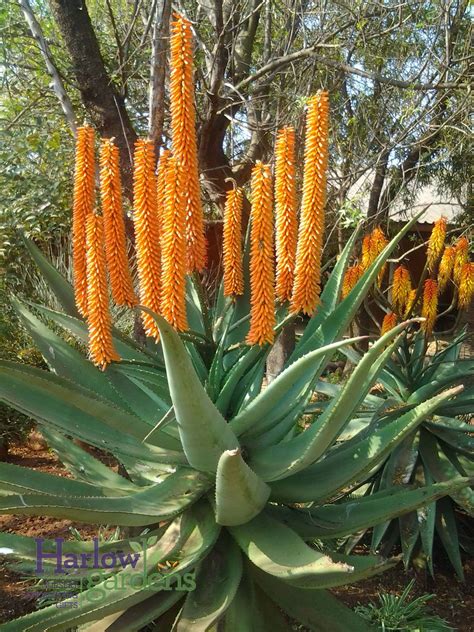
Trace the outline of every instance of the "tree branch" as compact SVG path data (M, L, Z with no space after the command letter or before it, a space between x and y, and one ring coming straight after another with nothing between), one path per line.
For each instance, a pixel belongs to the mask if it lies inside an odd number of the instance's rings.
M169 27L171 12L171 0L162 0L159 7L157 7L153 29L152 42L150 90L149 111L149 131L150 137L154 142L157 156L163 141L162 137L164 121L164 114L166 67L166 58L168 47L169 31Z
M241 91L257 81L264 76L275 72L292 63L309 57L322 64L331 67L341 70L347 73L359 76L385 84L400 88L409 89L419 91L425 91L449 89L462 87L466 87L469 85L456 82L438 83L421 83L408 80L404 81L360 69L341 62L324 57L316 53L316 49L323 48L334 47L333 45L317 44L316 45L284 56L267 63L254 73L239 82L235 87L235 91Z
M47 70L52 79L52 84L53 90L57 97L69 126L75 136L77 127L75 120L75 115L72 103L64 87L64 84L54 63L52 55L40 25L36 19L28 0L19 0L20 6L33 37L37 43L44 59Z

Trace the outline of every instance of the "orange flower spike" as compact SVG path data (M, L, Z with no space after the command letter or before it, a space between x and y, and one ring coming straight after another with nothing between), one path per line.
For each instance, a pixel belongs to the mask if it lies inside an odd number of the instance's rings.
M371 262L373 262L380 253L381 253L388 243L387 239L380 226L377 226L373 231L371 235L370 245L371 257Z
M422 324L422 328L428 336L432 333L436 319L438 304L438 286L436 281L432 279L427 279L424 285L422 309L421 316L426 319Z
M321 260L323 245L325 193L326 185L326 174L328 158L328 142L329 102L327 92L321 92L309 99L306 121L306 133L304 158L303 190L295 269L295 278L291 304L291 313L301 312L312 315L319 301L321 270Z
M466 237L462 237L455 243L455 256L453 270L453 280L455 284L459 287L461 276L461 271L464 264L468 262L469 247L469 243Z
M342 291L341 295L343 299L349 294L356 284L362 275L363 271L361 264L359 264L347 268L343 281L342 287Z
M104 230L102 217L92 213L87 217L86 234L87 255L86 259L87 275L87 318L89 333L89 351L92 362L97 366L104 370L109 363L120 359L113 345L111 316L109 311Z
M86 250L86 225L87 217L93 213L95 197L94 133L93 128L88 126L78 127L76 139L75 158L74 192L73 201L72 237L73 251L73 272L75 299L78 310L83 316L87 316L87 273Z
M369 234L364 236L362 244L361 266L364 271L367 269L371 262L371 235Z
M158 313L160 308L160 286L161 260L159 238L160 234L156 198L155 157L153 141L138 139L135 144L134 163L134 208L133 217L135 232L135 241L140 300L141 304ZM142 317L145 333L159 340L159 330L153 318L145 312Z
M241 188L236 187L229 190L227 194L224 212L223 247L223 262L224 296L234 296L243 294L244 286L242 255L242 222L243 192Z
M474 262L467 262L462 266L460 276L458 300L458 309L462 309L467 310L469 307L474 295Z
M429 270L433 272L440 257L443 251L446 236L447 222L446 217L442 217L435 222L435 223L428 242L427 253L427 265Z
M164 214L165 196L166 172L168 161L171 156L171 150L166 149L161 152L158 163L157 172L157 210L160 232L161 233L162 223Z
M117 305L127 305L131 307L136 305L137 301L128 264L127 247L125 233L125 229L119 161L119 151L112 139L102 139L100 151L100 190L104 222L106 257L113 299Z
M392 306L401 314L406 307L412 289L412 285L409 270L403 265L401 265L394 270L392 289Z
M269 166L257 161L253 169L251 183L252 205L251 209L250 258L251 312L250 327L246 342L250 345L270 343L274 342L275 310L274 277L273 244L272 191L271 171Z
M186 240L184 231L185 215L185 201L182 194L183 188L180 181L181 173L174 157L168 157L165 178L165 201L161 237L162 259L162 293L161 312L164 317L177 331L184 331L188 328L186 312Z
M175 14L171 26L170 53L170 103L172 143L173 153L182 172L182 185L185 197L184 201L185 207L187 251L187 268L188 272L204 270L206 263L206 244L203 212L200 194L200 187L198 166L194 95L193 60L193 47L191 27L190 22L179 14Z
M444 291L452 274L453 270L456 252L455 247L451 246L447 246L445 249L440 262L438 273L438 289L440 294Z
M390 331L396 326L397 322L397 315L393 312L388 312L384 317L381 327L380 335L382 336L386 333Z
M384 249L387 246L388 242L380 226L377 226L373 231L370 238L370 263L373 263L379 255ZM378 275L377 284L380 288L387 267L386 264L384 264Z
M283 302L291 299L292 290L294 279L294 271L297 243L297 235L298 231L297 222L295 174L295 132L293 127L285 127L278 132L275 149L275 203L276 225L276 296Z

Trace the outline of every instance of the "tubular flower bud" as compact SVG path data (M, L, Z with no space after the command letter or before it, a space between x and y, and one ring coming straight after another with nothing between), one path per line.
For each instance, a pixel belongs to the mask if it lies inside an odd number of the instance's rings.
M438 273L438 289L440 294L444 291L452 274L455 259L456 251L455 247L451 246L447 246L444 251L443 255L440 262Z
M297 223L295 177L295 130L291 127L285 127L278 132L275 149L275 203L276 225L276 296L282 301L290 300L294 279L294 271L297 243L297 234L298 230Z
M197 153L197 145L195 125L195 119L192 36L190 22L180 15L175 13L171 28L170 53L170 102L171 126L173 153L181 171L185 210L186 224L187 258L187 268L188 272L203 270L206 264L206 245L203 212L201 201Z
M455 245L455 256L453 270L453 279L455 284L459 287L461 276L461 271L464 264L468 262L469 243L466 237L461 237Z
M135 240L140 296L140 303L158 314L160 306L160 275L161 269L159 235L159 222L157 212L154 144L151 140L138 139L135 144L134 163L134 210L133 217L135 232ZM145 333L149 336L159 339L159 330L153 318L145 312L142 317Z
M393 312L388 312L384 317L381 327L380 335L382 336L386 333L393 329L396 326L397 322L397 315Z
M362 264L358 264L347 268L343 281L342 290L342 298L345 298L349 294L356 284L360 278L363 272Z
M223 263L224 295L227 296L243 295L244 284L242 260L242 220L243 192L241 188L236 187L229 190L227 194L224 212L223 247Z
M72 231L73 255L73 272L75 299L78 310L83 316L87 316L87 274L86 251L86 223L88 216L93 214L95 194L94 135L93 127L84 126L77 129L75 152L75 164Z
M468 309L474 294L474 262L467 262L462 266L460 276L458 300L458 309Z
M327 92L321 92L309 99L306 121L306 133L304 159L303 190L295 269L295 278L291 304L291 313L297 313L301 311L309 315L313 313L319 301L321 269L321 260L323 245L325 193L326 185L326 174L328 158L328 138L329 104Z
M392 290L392 302L393 306L398 312L403 313L409 299L410 293L412 289L410 274L408 270L404 265L400 265L394 272Z
M432 333L436 319L438 303L438 289L437 282L432 279L427 279L424 285L422 309L421 315L426 319L422 324L422 328L428 336Z
M405 319L410 314L415 306L415 304L417 296L417 289L412 289L409 294L406 304L404 315Z
M174 157L169 157L167 163L165 178L165 201L161 237L162 259L162 295L161 310L164 317L176 330L183 331L187 329L186 301L186 242L184 230L185 218L185 201L182 194L183 189L180 181L181 173Z
M109 362L121 360L113 346L107 282L106 259L104 242L103 218L93 213L87 217L86 234L87 255L86 259L87 277L87 318L89 333L89 351L92 362L104 371Z
M427 261L428 269L432 272L434 270L443 250L445 242L446 235L447 221L445 217L440 217L435 223L428 242L427 253Z
M117 305L127 305L131 307L137 303L129 268L128 261L122 201L122 194L119 164L119 151L112 139L102 139L100 153L100 187L105 235L106 258L109 274L112 296Z
M166 172L168 161L171 156L171 151L167 149L164 149L161 154L158 162L157 175L157 211L160 233L161 235L162 223L164 214L165 196Z
M377 226L373 231L370 237L370 263L373 263L376 259L381 253L387 245L388 241L385 236L380 226ZM386 264L384 264L380 271L377 280L377 284L380 288L386 269Z
M251 217L250 252L251 317L250 328L247 339L248 345L272 343L274 339L275 313L273 243L272 192L272 185L270 167L258 161L252 171L251 189L252 197Z

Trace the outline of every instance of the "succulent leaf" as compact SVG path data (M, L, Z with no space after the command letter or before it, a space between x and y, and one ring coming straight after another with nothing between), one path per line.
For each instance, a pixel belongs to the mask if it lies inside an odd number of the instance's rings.
M261 588L286 612L314 630L321 630L335 632L368 632L372 629L367 623L325 590L315 590L303 589L291 586L255 568L252 572Z
M242 524L254 518L265 506L270 495L270 488L251 469L242 458L241 451L237 449L224 451L219 460L216 477L216 519L219 524L231 526Z
M184 469L171 474L162 482L131 494L114 497L94 496L51 496L44 494L25 494L0 497L0 511L6 514L31 515L46 515L71 519L88 523L111 524L125 526L143 526L168 520L181 512L199 498L209 487L208 481L196 471Z
M314 500L321 500L332 497L337 491L359 480L364 480L375 466L379 465L382 460L413 430L442 403L462 390L458 387L449 390L421 404L387 424L373 430L370 435L352 444L348 447L343 445L337 447L325 458L310 466L305 470L294 475L271 483L272 491L272 499L289 502L304 502Z
M222 452L238 448L238 442L230 427L210 399L196 374L188 355L178 335L166 321L161 316L151 313L156 321L160 331L166 365L169 388L184 451L190 465L201 471L210 472L215 472Z
M196 590L189 593L179 616L172 629L178 632L206 632L221 618L233 600L240 582L243 568L241 552L231 538L226 534L222 534L212 551L201 565L196 580L197 585Z

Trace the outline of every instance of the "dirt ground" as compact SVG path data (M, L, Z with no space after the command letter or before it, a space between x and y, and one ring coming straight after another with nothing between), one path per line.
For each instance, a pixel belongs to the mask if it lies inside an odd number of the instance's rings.
M401 593L411 579L416 579L412 597L427 593L433 593L437 596L430 602L433 611L445 619L460 632L472 632L474 628L474 600L470 599L474 576L474 560L466 560L465 566L466 582L462 584L452 572L446 559L438 551L439 563L435 566L436 576L435 582L427 574L410 570L406 573L401 565L377 577L334 590L334 594L350 607L377 601L378 594L382 592ZM76 528L85 539L97 536L97 526L45 517L0 516L0 531L36 537L73 539L70 527ZM0 624L34 610L35 606L35 598L28 594L28 582L4 567L0 567ZM18 445L10 447L9 462L62 476L68 476L67 472L52 452L39 445Z

